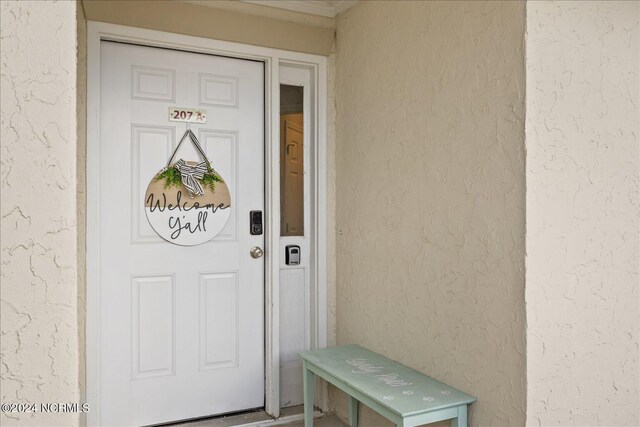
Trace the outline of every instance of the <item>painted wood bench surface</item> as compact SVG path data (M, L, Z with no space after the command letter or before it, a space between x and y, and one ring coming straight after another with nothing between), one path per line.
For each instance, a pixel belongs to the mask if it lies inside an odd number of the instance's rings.
M454 427L463 427L467 425L467 406L477 400L473 397L406 366L357 345L349 345L320 350L300 353L303 362L304 402L304 411L305 427L313 426L314 374L324 379L350 395L349 410L349 419L352 427L358 426L358 402L365 404L399 426L408 427L450 419Z

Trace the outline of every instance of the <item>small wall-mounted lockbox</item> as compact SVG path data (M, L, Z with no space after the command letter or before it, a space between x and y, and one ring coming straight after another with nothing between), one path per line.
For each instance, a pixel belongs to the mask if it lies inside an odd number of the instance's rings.
M285 259L286 265L299 265L300 263L300 247L297 245L287 245L286 248L286 254Z

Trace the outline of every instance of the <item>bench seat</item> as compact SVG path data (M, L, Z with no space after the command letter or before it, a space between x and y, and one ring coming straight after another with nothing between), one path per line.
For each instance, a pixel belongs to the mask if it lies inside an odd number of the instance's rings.
M305 427L313 426L314 374L332 384L350 396L349 419L351 427L358 426L358 402L365 404L399 426L406 427L415 426L450 419L454 427L463 427L467 425L467 405L477 401L474 397L458 390L406 366L357 345L343 346L301 353L303 367Z

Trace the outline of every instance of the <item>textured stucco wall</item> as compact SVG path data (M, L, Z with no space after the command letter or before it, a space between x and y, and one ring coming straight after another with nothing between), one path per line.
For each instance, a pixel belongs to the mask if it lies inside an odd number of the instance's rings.
M337 33L336 105L337 225L337 344L357 343L416 368L478 397L470 412L471 425L523 425L525 421L524 256L525 195L524 166L524 47L525 7L523 2L361 2L338 18ZM345 416L345 396L332 391L332 404L340 415ZM364 426L383 425L382 419L366 409L362 412Z
M0 377L2 402L38 403L43 402L77 402L79 398L78 375L78 358L76 216L76 3L68 1L59 2L1 1L0 6L2 59L1 64L1 252L2 256L1 291L2 331ZM71 413L37 414L8 414L3 412L0 416L1 425L68 426L78 424L78 414Z
M527 109L526 132L527 160L527 253L526 276L528 395L527 425L640 425L640 379L638 346L640 321L638 285L640 209L639 186L639 95L640 51L639 36L640 2L550 2L532 1L527 3Z

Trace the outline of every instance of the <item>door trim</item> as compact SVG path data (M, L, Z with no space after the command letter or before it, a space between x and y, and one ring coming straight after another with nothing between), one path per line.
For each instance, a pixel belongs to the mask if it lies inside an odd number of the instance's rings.
M281 65L304 67L311 70L313 80L312 89L316 94L313 117L312 138L313 159L311 208L314 218L312 229L314 237L311 259L313 291L316 296L311 324L316 337L311 348L324 348L327 344L326 238L327 234L326 189L327 178L326 157L327 57L249 45L99 22L89 21L87 27L87 147L86 170L87 174L86 283L86 401L90 402L92 409L87 418L88 425L95 425L100 418L100 323L99 260L100 236L99 195L100 87L100 42L104 40L132 43L152 47L167 48L197 53L204 53L259 61L265 63L265 305L265 411L277 419L280 413L279 390L279 283L280 261L279 245L280 233L280 164L279 69Z

